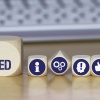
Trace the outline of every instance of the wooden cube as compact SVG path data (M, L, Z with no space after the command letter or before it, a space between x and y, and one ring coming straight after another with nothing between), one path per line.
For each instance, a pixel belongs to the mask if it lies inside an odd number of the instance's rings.
M91 75L96 76L100 76L100 55L93 55L91 58Z
M43 55L31 55L33 56L29 56L28 61L28 74L32 76L43 76L47 74L47 57Z
M22 39L20 37L12 36L0 36L0 76L13 76L18 75L22 73Z
M76 55L72 57L72 74L75 76L89 76L90 74L90 56L86 55Z
M71 64L70 58L63 52L60 50L50 58L48 62L48 65L52 72L57 75L61 75L65 74L66 71L70 68Z

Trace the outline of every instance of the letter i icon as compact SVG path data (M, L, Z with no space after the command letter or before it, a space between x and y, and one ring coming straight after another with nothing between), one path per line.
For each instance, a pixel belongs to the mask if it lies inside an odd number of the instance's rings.
M35 69L36 67L35 72L40 72L39 69L39 62L36 62L35 65Z

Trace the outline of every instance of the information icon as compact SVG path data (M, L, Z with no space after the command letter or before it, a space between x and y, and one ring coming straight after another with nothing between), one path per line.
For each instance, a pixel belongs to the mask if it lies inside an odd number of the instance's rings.
M92 66L92 70L96 75L100 75L100 59L96 59L93 63Z
M82 59L78 59L78 61L77 59L73 65L73 68L74 72L78 75L86 75L84 74L88 73L89 69L89 64L86 60Z
M46 67L45 68L45 64L42 60L38 59L34 59L36 60L32 60L29 66L29 69L32 74L36 75L40 75L44 72Z
M67 63L66 59L65 59L62 57L58 57L54 58L51 64L52 70L57 73L62 73L66 71L67 67Z

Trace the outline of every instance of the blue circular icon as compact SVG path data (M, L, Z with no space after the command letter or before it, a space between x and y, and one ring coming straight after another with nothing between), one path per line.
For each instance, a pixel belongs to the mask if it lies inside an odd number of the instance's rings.
M68 65L66 60L62 57L57 57L55 58L54 58L51 64L51 67L54 72L58 73L62 73L66 71Z
M92 70L96 75L100 75L100 59L98 59L94 61L92 65Z
M75 61L74 65L73 63L73 68L74 72L78 75L84 75L88 72L90 68L89 64L86 60L82 59L77 59L79 60Z
M43 74L43 73L45 70L45 64L42 60L38 59L34 59L36 60L33 60L30 62L29 69L31 73L35 75L39 75Z

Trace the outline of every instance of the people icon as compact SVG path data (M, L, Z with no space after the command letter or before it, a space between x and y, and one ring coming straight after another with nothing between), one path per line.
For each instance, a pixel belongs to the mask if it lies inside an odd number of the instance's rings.
M86 67L86 64L84 62L80 62L77 64L77 68L76 68L79 73L83 73Z
M35 69L36 67L35 72L40 72L39 69L39 62L36 62L35 65Z

